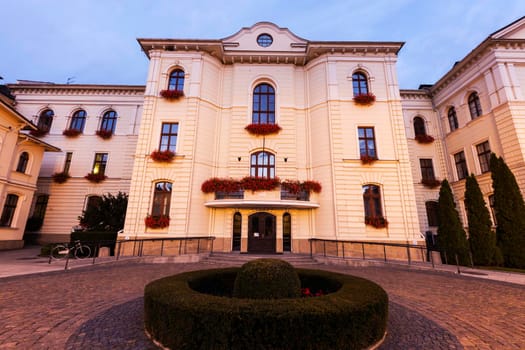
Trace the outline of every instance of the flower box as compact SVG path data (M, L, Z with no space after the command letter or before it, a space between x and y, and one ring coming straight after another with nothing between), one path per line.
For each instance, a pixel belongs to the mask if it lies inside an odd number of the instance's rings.
M38 129L36 130L31 130L30 133L32 136L39 137L41 137L47 134L48 134L49 131L41 130L42 129Z
M368 225L372 226L376 228L385 228L388 226L388 222L386 218L382 217L365 217L365 224Z
M184 96L184 94L183 90L161 90L160 92L160 96L166 99L171 100L178 99L183 96Z
M144 222L146 227L154 229L160 229L165 228L169 226L170 218L170 217L166 215L162 215L156 216L149 215L145 218Z
M175 155L175 153L169 150L162 151L154 150L150 155L150 157L153 161L158 162L170 162L174 159Z
M421 182L424 186L431 188L435 188L441 185L441 181L440 181L436 179L422 179Z
M305 191L319 193L321 192L322 188L321 184L319 182L311 180L307 180L302 183L302 186Z
M201 186L202 192L207 193L214 193L218 192L229 193L233 193L241 191L241 185L238 180L230 179L211 178L205 181Z
M75 137L81 134L82 133L81 130L77 129L65 129L62 134L65 136L70 137Z
M289 193L293 194L297 194L302 191L320 193L322 188L320 183L316 181L309 180L302 182L295 180L286 180L281 183L281 187Z
M97 183L104 181L107 177L106 175L102 174L100 174L88 173L84 178L92 182Z
M370 105L374 103L376 99L375 95L372 93L369 92L367 93L355 95L353 99L356 104L361 105Z
M250 134L263 136L278 133L281 129L281 127L277 124L266 124L252 123L245 127L245 130L249 132Z
M98 130L97 129L96 134L103 139L109 139L113 136L113 132L110 130Z
M248 176L243 178L240 182L241 186L244 190L250 190L254 192L257 191L271 191L275 189L280 185L280 181L278 177L273 178L253 177Z
M371 164L378 159L375 157L367 155L361 155L360 158L362 164Z
M432 143L434 140L435 139L431 136L426 134L415 135L415 140L419 143L427 144L428 143Z
M52 178L55 183L60 183L58 184L65 183L70 177L70 175L68 173L64 172L57 172L52 175Z

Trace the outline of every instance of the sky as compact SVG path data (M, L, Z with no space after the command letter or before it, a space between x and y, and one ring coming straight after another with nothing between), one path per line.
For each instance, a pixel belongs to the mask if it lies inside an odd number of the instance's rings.
M59 83L145 85L148 61L135 38L221 39L261 21L268 21L289 29L298 36L308 40L323 41L396 41L406 42L398 57L398 76L400 88L415 89L421 84L432 84L492 33L525 15L525 0L359 0L281 0L247 1L205 0L20 0L14 1L2 0L0 21L0 83L14 83L18 80L32 80Z

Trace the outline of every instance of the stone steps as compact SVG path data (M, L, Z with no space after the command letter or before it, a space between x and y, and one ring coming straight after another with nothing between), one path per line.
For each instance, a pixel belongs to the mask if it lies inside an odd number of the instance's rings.
M310 255L285 253L281 254L252 254L230 253L221 253L213 252L211 255L201 260L202 263L211 264L217 264L240 265L252 260L262 258L270 258L284 260L295 266L296 265L320 265L319 263L310 257Z

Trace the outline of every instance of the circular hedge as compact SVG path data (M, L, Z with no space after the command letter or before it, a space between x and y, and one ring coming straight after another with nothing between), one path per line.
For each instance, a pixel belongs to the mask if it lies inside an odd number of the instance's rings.
M380 341L385 334L388 314L388 296L380 286L368 280L352 276L316 270L297 269L303 288L323 291L324 295L319 297L275 299L249 299L232 297L233 285L240 268L228 268L190 272L168 277L151 282L146 286L144 298L145 310L145 330L153 340L170 349L314 349L364 349Z

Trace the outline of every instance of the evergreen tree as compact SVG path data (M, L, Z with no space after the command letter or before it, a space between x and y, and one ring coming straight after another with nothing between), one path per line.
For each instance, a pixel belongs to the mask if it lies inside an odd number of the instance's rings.
M468 254L468 245L465 232L459 217L454 200L451 188L446 178L441 185L438 202L438 213L439 221L437 241L443 258L449 263L455 263L455 255L457 254L460 264L464 265L468 264L469 259Z
M496 236L492 229L492 223L490 218L490 214L475 176L472 174L466 178L465 205L467 213L468 224L469 242L474 264L479 265L489 265L494 263L494 259L496 244Z
M117 232L123 228L125 219L128 200L128 194L120 192L115 196L110 193L103 195L100 204L101 205L89 207L87 210L83 211L83 215L79 217L80 224L86 227L88 231L98 231Z
M492 154L490 162L490 166L494 192L494 206L496 217L497 227L496 232L498 245L504 258L505 265L509 267L525 268L525 204L515 177L502 158Z

